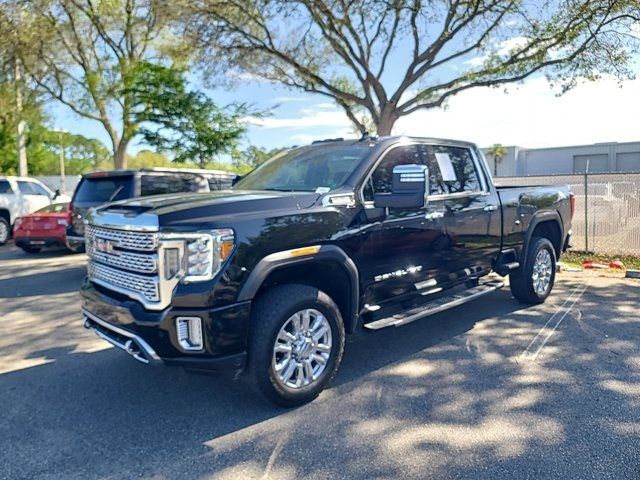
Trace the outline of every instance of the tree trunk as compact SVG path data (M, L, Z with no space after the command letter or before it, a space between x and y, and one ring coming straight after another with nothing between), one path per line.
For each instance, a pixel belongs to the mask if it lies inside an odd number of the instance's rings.
M16 93L16 111L18 120L16 125L17 141L17 152L18 174L20 176L28 176L28 169L26 149L25 122L23 118L22 75L21 68L18 58L17 60L16 58L14 63L15 69L14 76Z
M126 155L128 144L130 139L122 137L117 145L114 157L114 163L115 169L119 170L127 168L127 160Z
M388 105L382 109L377 126L377 132L378 136L387 136L391 135L392 129L395 123L399 116L395 110Z

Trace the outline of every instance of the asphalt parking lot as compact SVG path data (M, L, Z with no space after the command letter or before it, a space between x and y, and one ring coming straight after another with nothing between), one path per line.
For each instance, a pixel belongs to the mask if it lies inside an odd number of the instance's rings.
M465 306L398 329L363 334L348 339L343 366L332 387L313 403L290 411L264 404L240 380L189 374L178 369L152 368L139 364L82 328L77 291L84 274L84 256L51 252L28 256L11 246L0 247L0 479L111 479L370 478L640 479L640 319L638 315L639 281L561 273L552 297L543 306L525 307L512 299L507 289Z

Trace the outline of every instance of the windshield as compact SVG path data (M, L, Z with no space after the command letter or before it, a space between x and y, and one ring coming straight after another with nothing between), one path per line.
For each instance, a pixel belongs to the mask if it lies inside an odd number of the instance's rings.
M368 143L347 144L320 144L295 149L275 157L260 166L236 184L234 188L238 189L255 190L305 191L322 193L336 188L342 185L369 151Z

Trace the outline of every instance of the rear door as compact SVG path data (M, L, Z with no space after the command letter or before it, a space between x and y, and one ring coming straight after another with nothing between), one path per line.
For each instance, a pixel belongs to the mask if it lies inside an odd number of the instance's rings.
M442 201L442 211L445 231L450 244L444 253L453 281L464 281L488 272L491 268L500 247L501 233L500 203L496 192L491 187L480 159L470 147L458 145L434 144L436 145L421 145L420 150L430 171L438 171L437 186L438 193L430 196L430 204Z

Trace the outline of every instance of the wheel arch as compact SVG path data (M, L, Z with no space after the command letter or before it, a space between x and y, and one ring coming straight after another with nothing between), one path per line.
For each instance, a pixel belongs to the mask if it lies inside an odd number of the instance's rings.
M531 221L526 234L522 254L522 259L526 258L531 239L535 236L547 238L552 243L557 258L559 258L562 252L563 241L564 233L562 220L558 212L554 211L543 211L535 214Z
M11 214L9 210L8 209L0 208L0 218L4 218L9 224L10 227L12 224L11 218Z
M300 256L293 256L292 253L304 249L297 249L274 253L262 259L254 268L241 289L238 297L238 301L254 300L273 286L285 283L297 283L315 287L323 291L335 301L342 315L346 331L351 334L356 328L359 309L359 276L357 268L351 258L339 247L332 245L324 245L319 247L316 253Z

